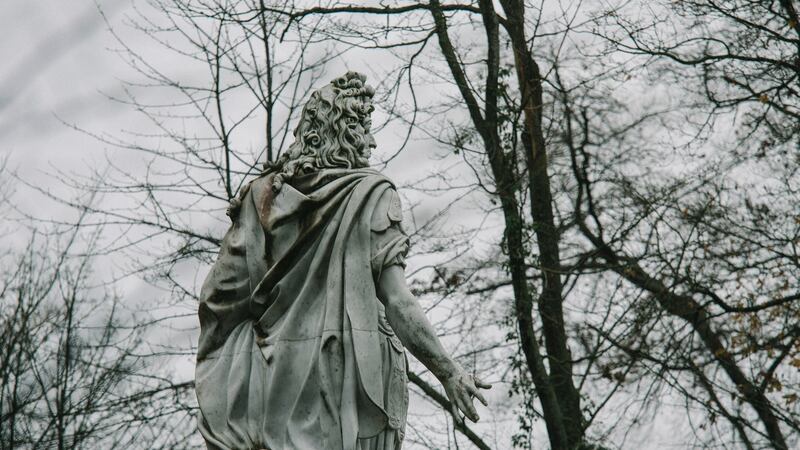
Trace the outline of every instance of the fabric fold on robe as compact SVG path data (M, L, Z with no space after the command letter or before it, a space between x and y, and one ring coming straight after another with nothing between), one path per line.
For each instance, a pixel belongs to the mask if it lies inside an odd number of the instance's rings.
M272 177L269 173L253 181L243 193L240 206L225 237L218 258L203 286L199 310L201 329L196 372L196 389L201 412L200 429L210 449L326 449L399 450L403 438L408 401L405 351L386 320L384 310L376 295L376 281L384 267L403 263L409 240L401 228L400 198L389 179L370 169L328 169L294 178L274 194L271 188Z

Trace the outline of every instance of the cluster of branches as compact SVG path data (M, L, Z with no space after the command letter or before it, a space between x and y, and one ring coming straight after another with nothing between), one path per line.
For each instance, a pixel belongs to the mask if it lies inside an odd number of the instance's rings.
M38 448L69 449L125 447L130 448L146 440L148 448L186 448L194 441L192 429L194 406L186 399L192 383L176 383L171 377L166 378L147 365L143 336L149 328L138 319L131 318L117 296L105 286L98 285L92 274L92 257L86 254L97 235L91 236L87 245L81 245L80 227L47 235L35 231L23 250L14 249L8 241L3 242L2 278L0 282L0 449Z
M550 11L511 1L443 5L435 1L398 7L330 6L291 13L293 20L320 15L350 16L361 27L351 26L351 38L376 36L358 15L395 16L417 13L418 41L397 33L422 51L429 38L438 41L438 58L447 68L468 121L448 144L465 155L474 155L480 184L499 201L504 227L502 263L510 275L517 340L524 357L524 377L532 381L552 448L576 448L591 439L586 432L614 395L629 385L649 385L644 402L665 395L660 385L666 384L690 409L701 407L699 441L737 446L786 448L797 439L797 360L798 270L797 161L797 20L793 2L682 2L678 5L627 2L599 11L587 11L582 4L555 3ZM646 108L614 91L633 87L632 76L687 98ZM609 395L576 388L607 379ZM458 46L456 28L482 34ZM535 302L529 283L531 266L540 286ZM564 285L592 287L570 296ZM719 138L721 128L733 129L734 139ZM571 355L569 340L580 342L580 354ZM565 316L564 303L583 314ZM576 381L573 372L576 362L584 375ZM593 42L579 36L582 32L600 38ZM667 139L647 136L667 132ZM620 62L620 54L637 56ZM397 41L376 46L398 47ZM661 74L642 73L655 67Z
M146 82L130 85L128 101L157 129L120 136L94 134L104 142L148 159L140 171L108 161L107 168L82 180L61 175L67 185L116 200L85 210L94 219L83 226L119 227L125 234L103 252L131 255L132 268L168 289L175 302L195 299L196 279L215 252L225 227L222 211L263 160L275 158L290 138L290 125L310 87L329 77L338 57L358 55L385 60L385 67L374 67L388 130L400 131L402 142L381 164L401 164L411 137L427 137L430 160L442 160L444 170L413 182L415 198L455 191L454 200L421 222L409 221L419 259L433 262L414 274L417 290L432 308L443 336L451 339L464 363L487 378L506 383L511 401L494 404L496 417L518 416L511 442L453 420L453 427L478 448L533 447L544 436L552 449L624 446L649 421L663 419L667 403L689 433L672 433L673 445L788 449L800 439L800 326L800 228L798 178L798 90L800 36L794 1L610 2L599 8L565 0L533 4L520 0L443 3L437 0L391 4L272 2L257 0L206 2L151 0L133 25L175 55L191 73L170 73L120 39L122 52ZM412 420L408 439L433 449L450 443L450 434L434 435ZM419 396L448 411L447 402L422 373L410 374ZM480 216L455 232L453 210L466 210L470 203ZM495 250L470 252L470 241L494 243ZM159 96L148 102L137 93L156 90ZM209 225L208 213L221 219Z

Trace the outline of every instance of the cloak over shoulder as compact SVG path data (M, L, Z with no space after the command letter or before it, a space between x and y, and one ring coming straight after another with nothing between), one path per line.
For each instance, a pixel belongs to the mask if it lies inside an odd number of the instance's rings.
M273 195L271 174L255 179L244 192L240 206L225 237L218 258L203 285L199 310L201 327L196 374L196 389L201 412L200 429L210 448L233 449L329 449L398 450L402 439L408 400L404 351L385 319L383 308L376 296L376 282L383 267L402 263L409 243L400 226L400 202L392 182L374 170L328 169L294 178Z

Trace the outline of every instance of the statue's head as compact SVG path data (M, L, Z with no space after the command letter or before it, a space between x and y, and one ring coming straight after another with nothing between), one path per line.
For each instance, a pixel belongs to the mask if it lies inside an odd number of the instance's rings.
M315 171L325 168L358 168L368 166L368 160L375 141L370 131L371 124L372 100L374 89L365 83L366 77L358 72L348 72L343 76L334 79L331 83L312 93L302 112L299 123L294 131L295 142L273 163L268 163L267 167L276 173L273 183L274 190L279 190L283 183L298 175Z

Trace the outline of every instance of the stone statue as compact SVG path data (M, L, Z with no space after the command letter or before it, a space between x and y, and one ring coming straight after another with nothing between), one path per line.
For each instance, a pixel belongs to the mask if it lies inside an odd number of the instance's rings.
M370 132L373 88L365 84L365 75L349 72L311 95L294 133L295 142L233 201L229 213L233 222L222 243L220 253L203 286L199 314L201 326L196 372L196 389L200 410L199 427L209 449L332 450L400 450L404 433L408 402L405 347L439 379L452 403L473 421L479 420L471 398L485 402L478 389L491 387L466 373L446 353L406 283L403 268L409 240L401 227L401 203L392 181L368 167L369 152L377 145Z

